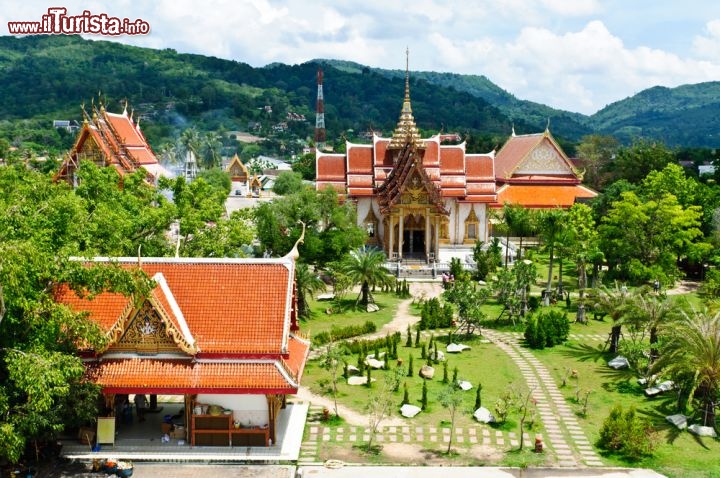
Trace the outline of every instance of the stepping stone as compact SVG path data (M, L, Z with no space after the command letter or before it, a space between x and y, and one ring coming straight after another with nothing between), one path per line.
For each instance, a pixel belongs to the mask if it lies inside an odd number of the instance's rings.
M471 444L476 444L477 442L478 441L476 436L471 436L470 435L469 440Z
M433 442L437 442L437 436L433 436L435 435L431 436L430 437L430 441Z
M355 442L357 440L357 436L355 435L350 435L349 437L349 441L351 442Z

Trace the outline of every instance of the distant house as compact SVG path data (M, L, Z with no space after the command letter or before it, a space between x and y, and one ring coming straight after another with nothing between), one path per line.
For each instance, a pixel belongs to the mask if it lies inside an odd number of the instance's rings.
M53 120L53 127L57 129L63 129L69 132L73 133L80 129L80 126L78 122L74 120Z

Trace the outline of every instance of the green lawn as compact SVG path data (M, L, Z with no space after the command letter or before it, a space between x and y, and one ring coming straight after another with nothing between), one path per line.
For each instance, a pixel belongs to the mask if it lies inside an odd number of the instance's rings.
M658 440L655 456L631 463L613 455L603 455L603 460L610 465L652 468L670 477L699 478L720 477L720 440L699 439L686 432L679 432L667 424L665 416L675 413L673 393L651 399L645 397L633 371L613 371L606 364L613 356L604 351L605 340L599 339L572 339L563 345L532 353L547 366L559 386L570 369L577 372L577 379L568 378L563 391L567 401L576 410L580 424L591 443L596 441L603 422L615 404L636 407L640 415L648 419L657 431ZM463 341L473 348L458 355L448 354L449 378L454 367L458 368L458 378L470 381L473 385L482 384L482 404L493 411L498 398L510 388L524 388L524 382L516 365L493 344L485 343L478 337ZM378 295L378 302L385 305L385 319L378 315L349 311L340 315L325 316L322 311L326 303L313 303L314 318L303 324L303 328L316 331L327 330L332 324L378 320L378 326L390 320L399 300L392 295ZM450 415L438 402L437 397L442 387L443 365L436 365L435 379L428 382L429 407L409 423L419 426L446 426ZM574 294L569 308L564 301L552 306L567 313L571 324L570 335L607 337L611 327L611 320L595 320L589 313L587 325L574 323L578 303ZM414 357L414 375L403 380L408 386L411 403L420 405L422 379L417 376L423 361L420 356L420 348L405 347L406 332L403 332L398 354L407 368L410 354ZM338 402L363 413L370 390L363 386L350 387L341 379ZM315 392L329 396L329 373L318 366L317 361L310 361L306 369L303 382ZM514 326L506 317L498 321L502 307L491 299L483 306L488 318L482 326L505 331L524 331L524 326L519 321ZM478 425L472 416L475 400L475 388L465 394L456 426ZM590 390L588 414L581 417L581 406L576 400L579 391L580 397ZM511 414L501 429L518 432L517 414ZM672 301L687 301L696 306L702 303L696 294L689 294L681 297L673 296ZM503 463L510 465L519 460L520 465L535 464L508 452ZM394 397L397 403L392 416L398 417L404 389L402 385ZM437 331L434 336L439 340L439 350L444 350L446 333ZM566 274L564 281L567 286L574 285L574 277ZM538 423L529 433L543 433L542 424ZM373 371L373 377L380 381L385 371ZM358 356L348 355L347 362L356 364ZM539 280L532 293L537 294L542 287ZM438 448L438 444L427 443L426 448ZM413 306L410 313L419 314L418 308Z
M374 322L378 330L384 325L392 320L397 310L398 304L403 300L392 293L377 292L372 295L380 310L373 313L368 313L360 306L355 307L356 298L354 294L350 294L345 298L339 301L318 301L312 298L310 305L312 313L310 318L301 320L300 327L302 333L312 335L331 330L332 326L339 327L354 325L361 325L368 321Z

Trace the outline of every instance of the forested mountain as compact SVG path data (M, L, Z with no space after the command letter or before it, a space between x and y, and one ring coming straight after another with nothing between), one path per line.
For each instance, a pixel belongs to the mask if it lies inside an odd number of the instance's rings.
M176 139L182 130L192 125L201 131L250 131L273 140L278 151L294 151L296 142L313 137L316 92L316 70L323 65L327 138L341 145L345 138L357 140L364 131L373 130L388 134L395 126L403 97L404 71L371 68L345 61L318 60L298 65L273 64L257 69L245 63L192 54L182 54L170 49L158 50L134 47L107 41L89 41L77 36L31 36L19 38L0 36L0 136L13 143L30 143L65 149L73 137L53 132L38 132L39 124L50 124L51 119L81 119L80 104L102 100L110 111L121 111L126 99L137 115L142 117L144 130L154 147ZM514 125L518 134L543 131L549 119L553 133L563 144L570 144L591 133L611 134L626 143L639 136L665 141L670 146L716 146L720 114L720 83L706 83L670 89L657 87L611 105L590 117L518 99L483 76L428 72L411 72L411 91L414 116L423 133L459 132L469 139L468 150L482 153L502 144ZM26 128L19 120L31 120L34 126Z
M697 84L679 86L675 88L655 87L643 91L633 96L609 105L598 112L591 117L593 127L600 133L616 136L621 142L627 142L637 136L659 139L669 145L698 146L717 148L720 144L720 82L706 82Z
M271 64L263 68L255 68L243 63L198 55L180 54L171 49L159 50L134 47L106 41L89 41L76 36L31 36L22 38L0 37L0 120L13 120L31 118L81 120L80 105L101 98L111 111L121 111L125 100L145 119L144 131L154 145L178 133L178 129L193 125L202 130L228 131L253 129L261 136L272 135L279 123L286 123L286 135L282 140L312 137L315 124L316 82L317 62L298 65ZM371 129L388 133L395 127L403 98L404 82L369 71L360 75L348 73L326 65L324 86L326 94L325 117L328 138L349 137ZM413 107L418 126L427 132L449 131L485 137L488 149L508 136L512 121L482 98L448 88L439 88L425 81L412 78ZM520 119L514 119L517 129L527 131L533 129ZM288 113L305 116L305 121L289 120Z

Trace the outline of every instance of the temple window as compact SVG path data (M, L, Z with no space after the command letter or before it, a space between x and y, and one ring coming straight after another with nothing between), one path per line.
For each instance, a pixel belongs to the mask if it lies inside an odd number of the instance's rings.
M479 219L475 213L474 209L471 209L469 214L465 222L465 240L469 242L474 242L478 240L479 223Z

